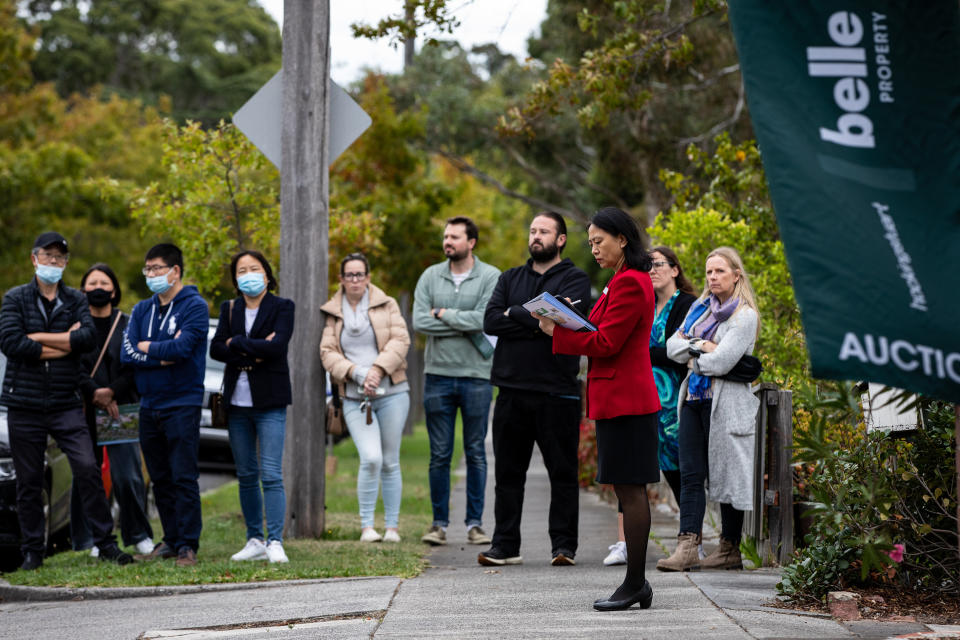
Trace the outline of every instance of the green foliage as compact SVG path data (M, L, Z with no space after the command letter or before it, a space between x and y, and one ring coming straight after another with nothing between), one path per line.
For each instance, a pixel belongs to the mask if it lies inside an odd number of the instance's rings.
M723 244L737 249L743 259L760 308L761 332L755 352L764 364L763 380L775 382L782 387L797 390L809 385L806 345L790 276L769 197L758 151L752 142L735 145L725 133L715 139L716 151L712 154L691 145L686 152L694 170L689 175L663 170L660 175L675 201L668 210L659 214L648 231L652 243L669 246L675 250L688 276L701 291L704 284L704 263L710 251Z
M741 540L739 548L743 559L751 563L751 568L755 569L763 566L763 561L759 552L756 539L746 534Z
M0 95L8 93L16 93L28 89L33 80L30 70L30 62L34 57L33 40L16 22L16 4L8 0L0 4Z
M521 98L507 108L498 123L498 133L508 138L535 139L551 134L557 122L572 123L580 146L591 148L597 153L589 159L591 182L610 190L627 202L621 208L632 209L643 200L649 221L665 205L666 197L656 175L662 166L682 167L685 162L682 150L686 143L704 141L723 130L733 130L739 138L749 136L749 122L743 116L743 99L734 43L726 19L725 3L713 0L705 2L689 0L665 3L654 0L550 0L547 19L541 26L541 37L530 40L530 51L543 68Z
M960 596L960 560L957 556L956 473L954 466L954 418L951 405L922 398L919 404L924 418L921 428L906 435L890 435L880 432L866 433L859 410L857 389L850 384L838 384L814 409L808 430L795 434L794 461L812 467L807 484L814 520L812 532L806 536L807 544L785 568L779 590L797 600L820 599L828 591L853 583L881 582L899 584L915 590ZM904 546L903 562L895 561L887 554L897 543Z
M70 241L72 258L64 279L67 284L76 285L81 272L94 262L106 261L114 268L124 290L146 291L140 273L144 248L130 224L128 205L133 190L158 175L160 148L160 116L156 109L146 108L137 100L75 96L68 100L61 99L49 85L35 85L28 65L34 54L33 38L13 16L11 5L0 7L0 53L4 58L0 73L0 198L0 222L7 240L0 248L0 289L4 290L32 278L29 250L36 235L47 229L58 229ZM136 296L125 296L125 303L135 300Z
M278 267L279 233L278 172L233 125L221 122L217 129L205 130L193 122L181 127L168 120L164 125L163 178L138 191L132 203L132 217L140 223L141 235L152 243L167 239L178 245L184 253L186 279L196 284L203 295L213 302L233 294L227 266L236 251L247 249L261 250L274 267Z
M218 120L226 118L280 68L281 34L275 22L255 0L205 0L198 2L183 0L31 0L21 3L27 14L26 21L38 29L39 37L32 69L38 81L54 83L61 96L94 91L98 84L122 96L134 96L154 105L164 94L172 97L173 113L178 120L194 119L213 127Z
M362 22L352 24L351 28L355 38L379 39L388 36L390 43L395 49L402 41L416 37L418 31L430 26L441 33L451 33L460 23L452 14L447 0L404 0L404 13L389 16L380 20L375 27ZM430 45L436 44L437 40L429 37L426 42Z

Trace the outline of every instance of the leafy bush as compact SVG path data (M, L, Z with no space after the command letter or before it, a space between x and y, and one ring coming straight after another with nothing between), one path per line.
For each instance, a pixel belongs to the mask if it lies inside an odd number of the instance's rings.
M766 184L759 151L753 141L734 144L725 133L713 140L717 149L712 153L692 145L686 151L693 168L689 176L664 169L659 174L674 203L667 211L661 212L647 229L652 245L663 244L674 249L688 277L701 291L704 284L704 263L709 252L719 246L731 246L740 253L756 293L761 319L761 332L755 352L765 365L761 379L795 391L809 387L808 356L791 278Z
M597 472L597 445L595 427L595 422L586 418L582 418L580 424L580 437L578 449L578 480L581 487L589 487L594 485Z
M907 434L866 433L853 384L840 384L813 409L807 429L796 433L794 460L811 470L805 479L814 519L812 532L806 536L807 544L784 569L779 591L797 600L821 599L828 591L854 584L877 582L893 583L920 591L960 595L960 559L957 555L956 481L953 412L948 404L927 399L917 401L924 419L921 428Z

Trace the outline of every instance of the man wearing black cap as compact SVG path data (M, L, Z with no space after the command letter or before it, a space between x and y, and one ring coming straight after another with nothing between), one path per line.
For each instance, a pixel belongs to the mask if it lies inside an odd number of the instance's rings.
M113 531L113 523L82 408L79 386L79 355L95 347L96 331L84 294L59 283L69 258L67 241L57 232L45 232L37 238L30 256L37 276L28 283L14 288L5 294L0 309L0 349L8 359L0 402L8 408L8 428L16 478L17 506L22 538L23 569L32 570L42 566L45 549L45 519L42 502L44 454L48 436L52 436L68 458L101 559L127 565L133 558L119 549Z

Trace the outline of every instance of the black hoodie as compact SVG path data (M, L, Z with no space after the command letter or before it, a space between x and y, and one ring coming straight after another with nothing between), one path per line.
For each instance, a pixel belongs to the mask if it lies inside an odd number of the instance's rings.
M484 332L498 337L492 367L491 382L497 386L563 395L579 395L580 389L577 380L579 369L579 357L552 354L552 338L540 331L538 322L521 305L545 291L557 296L582 301L575 307L583 313L590 308L590 283L587 274L575 266L571 259L564 259L541 275L532 268L533 260L529 259L526 264L508 270L501 274L485 311Z

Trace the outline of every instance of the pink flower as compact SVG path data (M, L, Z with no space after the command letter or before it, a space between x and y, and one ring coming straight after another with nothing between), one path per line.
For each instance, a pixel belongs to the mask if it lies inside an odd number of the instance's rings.
M898 563L902 562L905 549L905 545L901 543L896 543L898 544L893 545L893 550L885 552L894 562Z

